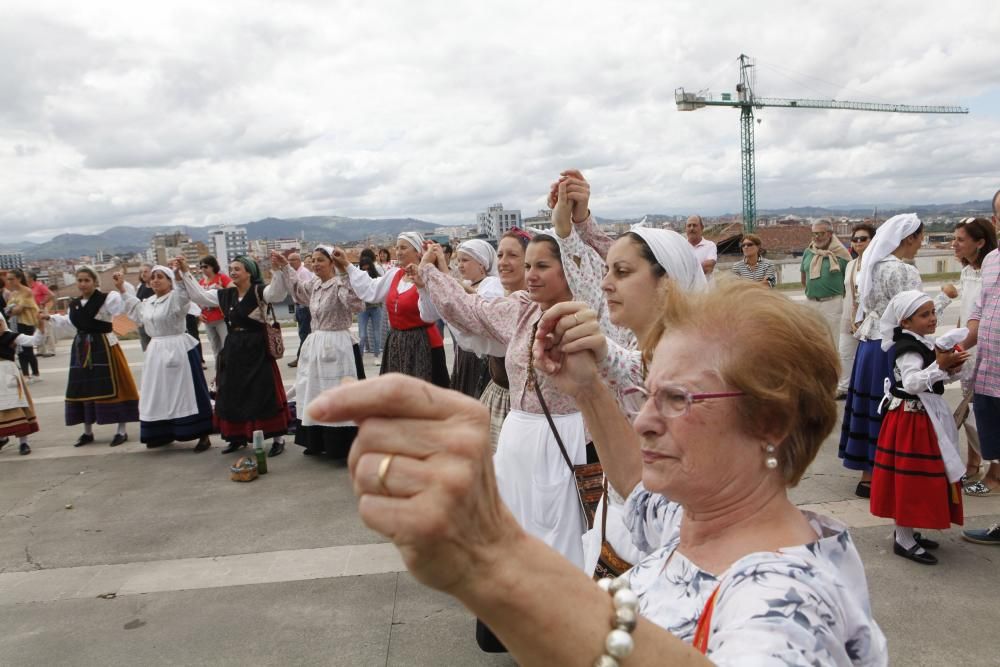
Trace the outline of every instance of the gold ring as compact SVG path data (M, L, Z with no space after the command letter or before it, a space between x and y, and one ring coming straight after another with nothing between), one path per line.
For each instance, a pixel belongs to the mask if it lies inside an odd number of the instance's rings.
M392 461L396 454L387 454L381 461L379 465L377 475L378 483L385 495L391 495L386 484L386 478Z

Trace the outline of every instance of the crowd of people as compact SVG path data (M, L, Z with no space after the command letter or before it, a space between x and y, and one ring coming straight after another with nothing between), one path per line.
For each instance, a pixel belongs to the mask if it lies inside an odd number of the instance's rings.
M230 453L245 448L257 430L273 440L268 456L281 455L289 428L306 455L348 459L364 522L399 544L407 565L422 582L454 594L478 616L476 639L484 651L510 651L524 663L617 665L624 660L709 658L718 665L770 660L787 664L887 664L885 637L872 616L863 564L845 525L793 506L787 491L798 484L838 420L837 400L844 400L838 453L845 467L861 474L854 493L869 500L871 514L894 521L893 553L921 564L935 564L938 542L922 532L963 524L962 496L1000 493L1000 270L995 224L1000 215L1000 192L994 198L994 219L965 219L955 230L954 252L963 265L960 283L927 295L912 261L923 245L923 223L912 213L854 227L848 250L825 221L816 223L800 265L804 306L783 296L759 235L744 234L731 276L715 272L718 254L698 215L688 219L684 235L639 224L615 240L599 228L590 209L590 184L579 171L569 169L549 187L552 232L508 231L495 245L475 238L450 249L407 231L397 238L394 263L387 250L366 249L356 266L342 248L319 244L309 255L271 253L269 285L254 257L239 256L223 271L213 256L202 258L198 280L184 258L144 268L138 291L116 273L113 290L102 292L95 271L82 267L67 315L51 314L51 300L20 271L7 272L6 307L16 325L0 324L0 436L20 438L23 454L38 426L28 386L39 373L31 349L57 337L72 337L65 407L65 425L83 425L75 447L94 443L94 424L115 424L111 447L128 441L127 424L140 421L139 440L150 448L191 441L204 452L217 432ZM278 368L281 343L272 306L292 299L300 340L292 362L295 380L287 391ZM123 315L140 328L146 362L138 390L111 323ZM205 326L215 361L213 388L209 387L193 318ZM935 338L942 312L954 298L962 301L956 329ZM1000 545L1000 526L962 533L971 542ZM380 356L380 379L362 383L366 353ZM953 382L962 386L957 410L944 398L944 386ZM454 364L448 373L444 331L453 340ZM964 464L959 445L962 426L968 443Z

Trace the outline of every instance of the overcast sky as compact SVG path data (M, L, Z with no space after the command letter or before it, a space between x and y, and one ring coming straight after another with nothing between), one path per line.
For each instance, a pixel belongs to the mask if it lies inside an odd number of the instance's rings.
M758 208L865 203L926 203L989 199L1000 186L1000 2L637 2L513 0L473 3L420 1L128 2L31 0L0 3L0 241L43 241L62 231L95 232L114 225L215 224L304 215L411 216L445 224L471 223L479 210L496 201L531 214L543 205L548 183L566 166L580 167L594 184L593 210L603 216L701 212L740 211L739 111L721 108L677 112L674 89L733 91L741 51L757 58L757 95L969 106L969 116L924 116L836 111L764 109L757 114Z

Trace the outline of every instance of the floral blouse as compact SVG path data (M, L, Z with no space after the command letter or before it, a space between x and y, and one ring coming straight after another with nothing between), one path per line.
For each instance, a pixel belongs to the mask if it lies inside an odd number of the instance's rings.
M891 255L871 267L872 283L869 294L862 296L866 315L855 334L855 338L863 341L880 340L879 321L887 305L896 294L908 290L922 290L922 283L919 272L913 265L905 263L895 256ZM952 300L941 292L934 299L936 310L939 316Z
M315 276L304 282L299 280L298 274L286 264L282 270L273 274L272 281L275 291L275 299L280 300L289 292L296 304L309 306L312 319L312 331L341 331L350 329L353 322L353 314L364 310L364 303L351 287L347 276L342 274L335 275L325 282Z
M812 512L802 512L819 537L815 542L772 552L754 552L737 561L719 577L702 570L677 551L683 508L660 495L649 492L639 483L626 501L625 520L637 548L650 554L625 574L640 599L639 614L689 643L709 597L719 588L711 621L707 655L715 665L851 665L879 666L888 664L886 639L872 616L864 567L845 525Z
M539 305L533 302L525 291L519 291L505 297L486 299L477 294L469 294L455 279L426 264L419 270L426 287L420 293L429 299L444 319L467 331L473 331L506 346L505 364L509 380L512 409L540 415L542 410L533 389L528 383L528 368L530 363L533 325L541 318L542 311ZM559 392L544 375L538 372L537 379L550 414L569 414L579 412L572 398Z

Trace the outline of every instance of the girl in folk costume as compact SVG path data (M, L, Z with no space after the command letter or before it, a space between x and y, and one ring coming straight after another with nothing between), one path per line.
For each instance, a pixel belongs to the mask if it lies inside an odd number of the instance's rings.
M277 290L270 286L264 287L258 263L249 257L239 256L229 265L229 275L233 282L229 288L208 290L202 288L190 273L183 256L176 259L183 285L192 301L203 307L217 307L221 309L228 327L228 334L216 363L217 393L215 407L215 425L228 445L221 453L227 454L245 447L256 429L274 439L268 456L277 456L284 451L284 438L291 416L284 388L276 362L268 353L266 333L267 319L264 311L268 304L277 300L273 295Z
M561 450L545 416L544 402L559 433L569 459L575 465L587 462L586 434L582 418L574 401L541 375L535 375L531 362L531 351L538 322L545 311L559 303L574 300L564 273L564 263L573 260L561 257L557 241L549 235L538 234L528 244L525 258L527 291L491 300L467 292L455 281L436 267L434 252L428 252L420 268L412 267L409 271L423 293L447 321L467 331L473 331L506 346L505 364L510 386L511 410L503 424L494 460L501 497L524 528L582 568L584 562L581 538L587 525L580 506L577 490ZM569 216L569 202L561 195L554 216Z
M175 285L175 270L158 264L152 268L149 282L154 294L141 301L136 296L125 296L126 315L144 329L150 340L145 352L139 404L140 441L150 448L160 447L175 441L198 440L194 452L206 451L211 445L209 437L213 429L212 406L199 355L196 341L186 332L186 316L189 310L190 298L183 284ZM117 272L113 277L117 285L124 279Z
M27 384L27 377L22 374L14 360L18 346L27 347L41 345L45 338L45 331L41 327L30 336L9 330L5 319L0 315L0 450L6 445L11 437L19 438L21 456L30 454L31 449L28 443L28 436L39 430L31 396Z
M351 263L342 249L335 249L333 259L339 270L348 272L351 288L362 301L370 303L385 302L387 310L390 328L388 336L384 342L381 374L398 372L420 378L445 388L450 388L450 384L442 337L433 322L420 318L418 292L402 267L419 264L424 248L424 238L417 232L407 232L398 236L396 248L398 266L390 268L382 277L374 278Z
M884 382L893 373L888 352L882 349L882 336L879 323L887 305L896 294L908 290L921 290L921 277L916 267L906 261L915 258L923 242L923 226L916 214L900 214L889 219L878 228L864 255L858 289L857 329L854 336L860 341L855 357L847 394L838 454L846 468L861 471L862 475L854 493L861 497L870 498L870 482L882 417L878 410L883 393ZM950 302L950 298L942 293L935 300L939 314Z
M364 304L350 288L346 273L337 271L332 259L334 247L319 244L313 252L313 279L303 283L282 254L273 252L270 259L275 270L271 285L274 300L284 299L284 292L290 293L295 303L309 308L311 315L311 332L302 343L296 372L295 395L299 405L307 405L323 391L338 386L344 378L365 379L360 345L354 343L350 331L354 314L364 309ZM315 455L326 453L337 458L347 457L358 428L353 422L333 423L315 422L306 410L295 434L295 442L305 448L304 454Z
M958 449L958 433L951 410L943 396L945 383L959 380L958 372L969 355L954 346L968 334L967 329L956 329L935 342L932 336L938 324L934 301L921 291L908 290L898 294L889 302L880 320L882 349L890 355L893 375L885 381L884 415L875 456L870 507L872 515L895 519L894 554L924 564L936 564L937 558L925 550L938 547L937 543L914 532L914 528L948 529L951 523L963 524L961 487L959 482L965 470Z
M420 313L423 320L444 319L456 341L456 347L450 387L473 398L480 398L489 376L487 357L491 352L494 356L503 356L503 347L496 343L491 350L488 341L470 332L464 332L461 327L453 326L435 310L429 299L420 299ZM487 300L504 296L504 288L498 276L497 265L497 253L489 243L483 240L477 239L463 242L458 249L458 269L463 279L462 286L470 294L475 293ZM438 269L450 274L442 247L434 245Z
M110 444L113 448L127 441L126 423L139 420L139 396L127 362L112 328L112 318L125 312L125 304L121 294L116 289L106 293L99 290L97 273L89 267L83 267L76 272L76 283L81 296L70 301L68 316L56 315L42 315L50 320L53 331L58 337L75 333L70 352L70 367L66 392L65 417L67 426L83 423L84 432L73 446L79 447L94 442L93 424L117 423L117 430Z

